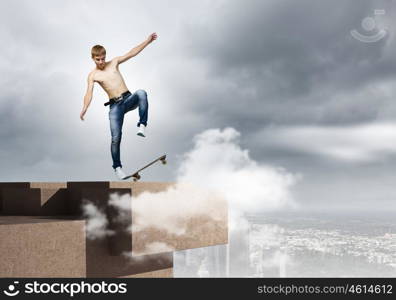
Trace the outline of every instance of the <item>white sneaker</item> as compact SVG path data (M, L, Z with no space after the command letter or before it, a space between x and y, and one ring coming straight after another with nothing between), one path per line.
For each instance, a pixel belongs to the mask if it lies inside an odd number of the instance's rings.
M120 180L125 179L123 178L127 177L125 173L123 171L121 167L117 167L115 170L115 172L117 176Z
M145 130L146 126L142 124L140 124L139 129L137 133L137 135L144 137L145 137Z

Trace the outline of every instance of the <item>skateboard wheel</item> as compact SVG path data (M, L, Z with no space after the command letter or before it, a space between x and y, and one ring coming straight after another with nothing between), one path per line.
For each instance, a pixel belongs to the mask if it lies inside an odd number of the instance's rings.
M142 177L138 174L135 174L133 177L134 179L138 180Z
M166 164L168 162L165 160L161 160L162 164Z
M133 180L135 183L138 179L134 177Z

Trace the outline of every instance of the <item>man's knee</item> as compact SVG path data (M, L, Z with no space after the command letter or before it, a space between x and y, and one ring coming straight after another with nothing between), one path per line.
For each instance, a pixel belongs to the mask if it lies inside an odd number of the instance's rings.
M111 142L112 144L116 144L120 143L121 139L121 134L119 135L115 135L111 137Z
M136 91L137 95L140 97L147 98L147 92L145 90L141 89L140 89Z

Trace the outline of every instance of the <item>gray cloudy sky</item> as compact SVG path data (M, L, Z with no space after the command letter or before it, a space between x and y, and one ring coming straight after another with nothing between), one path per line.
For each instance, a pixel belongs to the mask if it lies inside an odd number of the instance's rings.
M124 123L121 155L126 171L134 169L162 153L169 153L168 167L156 166L144 175L146 180L173 180L181 155L192 147L192 137L206 129L232 127L241 133L241 146L249 151L252 158L260 163L283 167L293 173L300 173L302 177L294 192L299 201L322 208L362 207L396 209L396 190L395 186L396 152L396 123L395 82L396 78L395 33L395 1L349 0L336 3L330 0L164 1L41 1L2 0L0 4L0 89L0 181L17 181L114 180L110 151L110 135L105 93L96 85L93 100L83 123L79 118L88 73L94 66L90 58L90 48L98 42L107 48L108 58L123 54L147 38L150 33L157 32L159 38L136 57L120 66L129 90L146 89L150 102L148 137L144 140L136 136L137 111L128 113ZM367 36L373 36L385 28L387 34L377 42L367 43L354 38L350 32L354 29Z

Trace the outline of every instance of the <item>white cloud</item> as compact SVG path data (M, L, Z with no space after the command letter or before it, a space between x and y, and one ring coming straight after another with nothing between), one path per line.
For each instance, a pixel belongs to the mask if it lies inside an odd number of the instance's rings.
M178 173L178 182L188 182L201 187L207 190L214 190L225 198L229 203L232 210L247 213L257 212L265 210L280 209L286 206L295 206L296 204L293 200L290 189L298 180L298 176L291 174L284 169L274 166L261 164L253 160L249 155L249 150L240 148L239 141L240 133L232 128L225 128L224 130L216 129L209 129L194 137L195 144L193 149L184 155L184 159Z
M108 221L105 214L96 206L91 202L85 199L82 206L83 214L87 220L85 229L86 233L88 239L98 239L103 238L114 233L113 231L108 229Z
M187 220L192 217L205 215L205 216L214 220L220 220L225 218L223 207L221 199L216 199L216 196L210 191L199 189L193 186L184 184L178 184L162 192L156 193L145 192L133 199L133 208L134 223L131 229L134 233L139 232L151 227L166 231L169 234L180 236L186 234L188 224Z

